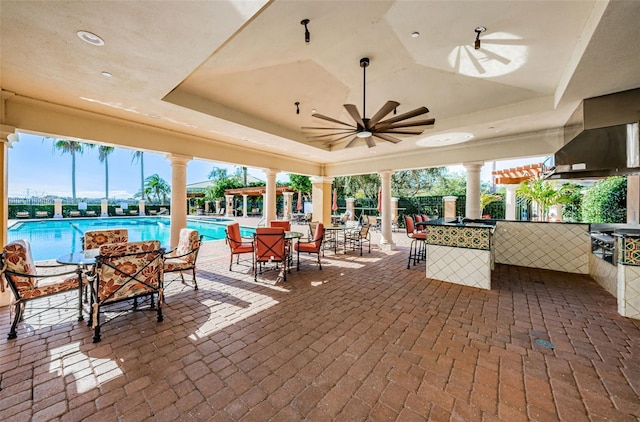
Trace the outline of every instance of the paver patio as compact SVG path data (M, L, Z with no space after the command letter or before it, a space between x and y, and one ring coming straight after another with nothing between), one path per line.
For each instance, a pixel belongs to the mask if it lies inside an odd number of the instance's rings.
M224 241L206 242L199 257L198 292L175 282L167 286L164 323L157 323L153 312L130 313L104 326L102 343L92 344L92 332L70 309L29 316L19 327L17 340L5 340L9 327L9 307L0 308L0 414L2 420L126 421L223 420L263 421L315 420L553 421L637 421L640 417L640 321L623 318L616 313L616 300L588 277L498 264L493 274L493 290L486 291L425 279L424 264L406 270L408 243L404 233L393 233L399 249L386 253L373 246L371 253L326 254L321 272L314 263L314 257L304 259L299 272L293 269L286 283L276 282L276 272L266 273L255 284L247 261L228 272L228 248Z

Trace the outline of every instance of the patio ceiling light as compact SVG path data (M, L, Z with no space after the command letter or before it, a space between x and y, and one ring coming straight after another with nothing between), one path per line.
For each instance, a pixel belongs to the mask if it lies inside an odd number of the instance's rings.
M76 32L76 34L80 39L92 45L97 46L101 46L105 45L105 43L103 39L97 35L91 32L82 30L80 30Z

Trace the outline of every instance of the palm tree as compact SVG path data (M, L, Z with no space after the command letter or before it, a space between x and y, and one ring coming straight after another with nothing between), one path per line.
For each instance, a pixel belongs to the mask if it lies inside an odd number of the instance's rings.
M76 203L76 154L82 154L85 148L90 146L82 142L70 140L60 139L54 139L53 148L55 150L60 150L61 154L70 153L72 160L72 194L73 202Z
M108 199L109 197L109 180L108 161L108 157L115 149L115 147L108 146L104 146L100 145L98 149L98 157L99 161L105 165L105 198Z
M144 167L144 151L132 151L132 163L136 162L140 162L140 195L141 199L144 199L145 188Z
M539 216L542 221L547 221L549 207L558 204L568 202L568 191L564 186L556 190L556 185L550 181L537 178L533 178L527 181L522 182L516 190L516 195L520 196L530 203L535 202L537 206L538 210L541 215Z
M145 184L144 193L150 202L154 196L157 203L166 203L168 194L172 191L168 183L157 174L154 174L145 179Z

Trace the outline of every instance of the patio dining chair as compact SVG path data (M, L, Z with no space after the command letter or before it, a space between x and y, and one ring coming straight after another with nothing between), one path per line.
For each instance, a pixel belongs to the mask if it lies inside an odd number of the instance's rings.
M359 246L360 252L360 256L364 255L363 254L363 244L366 243L368 244L368 252L371 253L371 242L369 230L370 226L371 225L365 224L360 227L360 230L355 230L347 231L345 235L345 240L348 244L350 248L354 250Z
M101 321L101 312L104 308L127 300L134 299L134 306L128 310L138 310L137 298L147 298L149 302L149 309L156 310L158 323L163 321L162 309L163 301L163 271L164 251L157 240L112 244L107 244L100 247L100 253L96 260L96 272L91 282L91 309L90 324L94 330L93 343L101 341L101 328L107 321ZM117 317L125 311L120 306ZM157 297L157 304L153 297Z
M193 290L198 290L196 275L196 262L203 237L197 230L182 228L180 231L179 242L175 250L165 255L164 269L164 273L179 272L183 284L187 284L182 271L192 270Z
M270 222L270 227L278 227L283 228L284 231L290 231L291 229L291 224L289 220L274 220Z
M413 258L414 267L421 259L426 259L426 247L425 249L426 233L424 232L416 232L414 221L412 217L408 215L405 215L405 226L407 235L411 240L409 255L407 269L410 269L410 265Z
M284 282L286 278L288 258L284 229L280 227L262 227L256 229L254 237L254 259L253 263L254 269L254 281L257 281L258 273L262 273L263 269L263 264L275 264L275 269L279 269L281 263Z
M90 230L85 232L82 238L82 242L83 250L87 250L96 249L105 244L114 243L124 243L128 242L128 229L116 228L118 229Z
M243 238L241 235L239 223L236 222L228 225L225 231L226 235L226 242L230 248L230 262L229 271L232 270L233 259L234 255L237 256L237 264L239 264L241 254L252 254L253 258L254 246L253 240L249 240L248 238Z
M317 261L320 271L322 268L321 261L321 257L322 245L324 238L324 234L325 232L323 223L318 223L315 227L314 234L310 241L300 241L294 244L294 249L297 253L297 270L299 270L300 264L300 252L317 255Z
M14 296L13 307L13 319L7 339L13 339L17 337L17 324L23 320L26 304L32 300L49 298L53 295L73 291L79 292L79 278L75 269L68 271L63 271L52 273L44 273L38 274L37 268L33 260L29 242L25 240L16 240L6 245L0 257L0 266L3 275ZM54 307L58 309L71 309L58 306L59 301L52 305L50 301L41 301L51 306L39 309L49 309ZM0 279L0 290L4 293L5 283ZM82 278L82 282L86 284L86 279ZM78 309L77 304L73 309Z

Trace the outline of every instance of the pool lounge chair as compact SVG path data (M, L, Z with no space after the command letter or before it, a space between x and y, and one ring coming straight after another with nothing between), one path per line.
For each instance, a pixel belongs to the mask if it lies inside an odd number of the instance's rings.
M71 210L73 211L69 211L69 217L81 217L81 212L77 210Z
M129 215L136 216L138 215L138 210L133 209L129 211Z
M37 218L48 218L49 216L49 215L48 211L36 211L35 216Z
M30 218L30 214L29 211L20 211L16 212L16 218Z
M115 208L115 215L118 216L122 216L126 215L123 210L122 208L118 207L119 208Z
M157 215L164 215L169 214L169 210L167 208L161 207L157 213Z
M92 210L88 210L85 212L85 216L88 217L93 217L97 216L96 212Z

